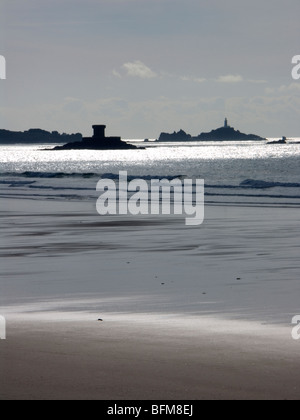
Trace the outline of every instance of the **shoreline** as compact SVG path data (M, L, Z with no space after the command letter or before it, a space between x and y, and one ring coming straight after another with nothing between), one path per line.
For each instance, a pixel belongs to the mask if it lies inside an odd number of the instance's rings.
M3 239L1 249L1 282L0 313L7 319L7 340L0 340L0 400L33 399L171 400L234 399L298 399L300 390L299 365L299 342L292 339L291 319L298 311L299 282L298 245L299 241L298 214L297 209L246 207L206 206L204 224L197 227L186 227L183 219L171 217L100 217L90 202L6 199L1 209Z
M49 321L35 322L22 321L15 325L10 325L10 333L7 340L0 342L1 365L0 400L179 400L284 400L298 400L300 387L298 369L299 364L297 350L299 343L283 341L278 342L278 337L267 336L258 334L237 334L218 331L217 335L206 330L196 334L191 332L182 334L182 329L167 327L163 329L142 323L138 325L113 317L102 322L75 321L65 322L54 322Z

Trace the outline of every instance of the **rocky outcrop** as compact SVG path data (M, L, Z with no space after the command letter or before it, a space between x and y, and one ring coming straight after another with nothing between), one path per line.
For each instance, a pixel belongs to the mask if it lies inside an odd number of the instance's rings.
M93 125L94 133L92 137L85 137L80 141L68 143L62 146L57 146L52 150L83 150L87 149L94 150L107 150L130 149L137 149L137 147L122 141L120 137L105 137L105 125Z
M161 133L157 141L160 142L173 142L180 141L178 142L193 141L228 141L233 140L237 141L258 140L266 140L266 139L257 135L253 134L245 134L229 126L226 118L225 121L224 126L210 131L211 132L204 132L195 137L193 137L189 134L182 130L178 132L171 133Z
M56 131L49 132L38 128L34 128L23 132L13 131L1 129L0 132L0 144L26 144L49 143L64 143L68 141L79 141L82 139L82 135L80 133L72 134L67 134L65 133L61 134Z
M192 136L181 129L177 132L174 131L172 134L163 132L160 135L158 140L157 141L161 142L180 141L180 142L185 141L190 141L192 138Z
M197 140L210 141L218 141L235 140L239 141L248 140L264 140L266 139L254 134L246 134L242 133L239 131L234 129L233 127L228 126L226 127L221 127L219 128L206 133L205 132L200 134L196 137Z

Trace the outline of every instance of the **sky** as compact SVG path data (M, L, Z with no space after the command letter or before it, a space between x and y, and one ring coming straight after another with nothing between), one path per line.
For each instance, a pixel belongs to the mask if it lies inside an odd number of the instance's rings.
M300 80L292 79L292 58L300 53L300 4L298 0L52 0L0 0L0 54L6 58L6 80L0 80L0 128L12 130L24 130L35 128L71 133L80 132L84 135L92 135L91 124L107 124L106 134L125 138L157 138L162 131L171 132L182 129L193 135L222 126L226 116L230 125L243 132L269 137L300 136Z

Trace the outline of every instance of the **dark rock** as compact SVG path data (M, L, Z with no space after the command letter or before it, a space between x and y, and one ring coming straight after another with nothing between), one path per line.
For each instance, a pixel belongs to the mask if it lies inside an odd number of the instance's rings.
M177 132L173 131L175 132L171 134L163 132L161 133L159 138L157 141L161 142L180 141L178 142L185 141L190 141L192 138L192 136L184 131L182 130L181 130Z
M288 144L287 141L286 137L281 137L283 138L279 140L271 141L267 142L267 144Z
M207 133L202 133L197 136L198 141L199 140L206 141L228 141L232 140L241 141L261 140L265 140L265 139L259 136L252 134L246 134L242 133L239 131L234 129L233 127L228 126L226 127L221 127L217 129L211 131Z
M38 128L34 128L23 132L19 132L0 129L0 144L26 144L49 143L64 143L67 141L81 141L82 137L81 133L71 134L65 134L67 133L60 134L56 131L49 132Z
M57 146L52 150L83 150L87 149L96 150L107 150L130 149L138 149L136 146L123 142L120 137L105 137L105 131L106 125L93 125L94 133L92 137L86 137L82 138L82 141L68 143L62 146Z
M171 134L165 133L161 133L159 139L156 141L161 142L171 142L182 141L180 142L189 141L228 141L232 140L234 141L267 140L261 137L254 134L245 134L229 126L225 118L224 126L210 131L211 132L204 132L195 137L193 137L182 130L175 132Z

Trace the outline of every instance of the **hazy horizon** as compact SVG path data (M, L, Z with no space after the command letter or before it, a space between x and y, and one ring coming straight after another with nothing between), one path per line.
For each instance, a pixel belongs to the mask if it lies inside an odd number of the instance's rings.
M70 133L80 132L85 136L90 136L92 124L107 124L107 135L118 135L124 138L157 138L162 131L171 132L181 129L193 135L222 126L225 116L231 126L245 133L253 133L266 137L300 137L300 81L292 78L292 57L300 53L298 42L300 4L297 0L247 1L229 0L225 3L220 0L76 0L60 2L56 0L29 0L25 3L18 0L11 2L4 0L1 5L0 53L7 59L7 80L0 80L0 128L19 131L35 128Z

